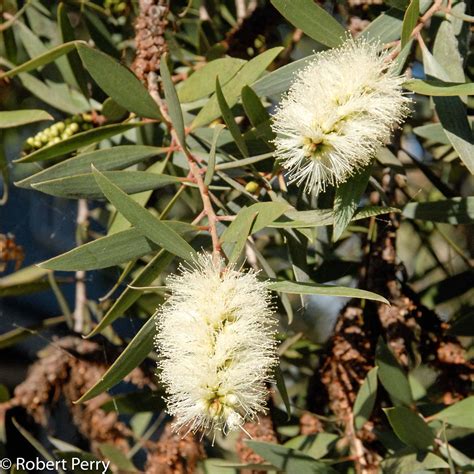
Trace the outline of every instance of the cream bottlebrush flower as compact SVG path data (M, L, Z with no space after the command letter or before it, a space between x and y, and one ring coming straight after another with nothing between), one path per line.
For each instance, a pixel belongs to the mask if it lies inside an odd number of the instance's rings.
M409 99L403 95L401 86L405 77L395 74L393 62L389 60L387 52L379 53L377 44L349 39L341 47L320 53L305 69L300 72L274 116L273 129L277 134L275 141L276 151L283 165L289 172L290 182L305 183L305 192L324 190L327 185L338 185L369 163L382 144L388 141L394 128L403 121L409 111Z
M244 422L255 419L259 412L265 412L266 389L265 382L269 380L272 369L277 360L274 336L275 330L275 321L272 315L270 295L265 283L258 280L253 272L241 272L232 268L225 268L222 260L215 263L209 254L201 254L191 269L181 268L181 275L169 277L168 282L172 294L158 313L156 344L160 359L158 366L161 370L160 377L168 393L167 402L168 412L175 417L174 427L178 431L201 431L214 434L218 431L227 432L241 428Z

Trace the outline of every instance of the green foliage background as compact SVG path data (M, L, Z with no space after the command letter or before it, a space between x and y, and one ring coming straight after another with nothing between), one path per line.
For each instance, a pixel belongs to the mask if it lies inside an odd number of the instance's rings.
M61 2L6 0L2 6L0 57L0 133L3 139L0 157L4 194L2 205L14 206L7 193L12 185L61 198L78 200L87 217L78 221L76 247L47 261L0 277L1 297L50 290L62 314L37 323L35 331L66 324L70 332L121 349L102 378L93 381L77 403L84 403L117 386L134 368L157 357L152 351L155 309L164 301L166 276L197 251L212 249L206 216L195 221L203 209L200 190L190 177L190 155L211 193L219 241L229 261L256 267L271 282L280 321L281 363L272 392L271 412L278 445L254 439L247 445L264 460L260 470L296 473L365 472L468 472L473 469L474 398L469 395L472 372L472 224L474 219L472 115L473 103L472 5L461 1L314 2L310 0L237 1L209 0L173 1L163 23L163 43L168 51L155 75L137 78L132 65L136 49L133 24L141 9L137 2L65 1ZM413 92L413 113L391 143L381 150L370 169L319 196L306 196L295 185L287 186L274 154L271 113L295 75L316 52L340 45L348 31L392 49L400 72L407 72L406 92ZM389 302L394 311L403 311L403 297L410 298L420 315L432 311L448 322L430 327L421 316L411 336L399 336L409 348L402 357L390 328L351 342L356 350L370 345L364 373L346 394L351 403L344 416L334 408L330 385L322 376L325 362L337 364L338 323L324 338L318 313L331 297L342 297L369 319L381 315ZM106 299L88 302L80 323L61 289L71 275L84 279L84 272L100 270L107 274L109 267L119 267L122 276ZM232 473L247 467L235 452L235 439L205 445L208 459L199 461L198 470L208 473ZM403 288L398 300L388 286L373 286L366 274L388 228L395 236L396 265L380 268L380 278ZM436 365L437 353L422 353L423 337L432 337L436 348L450 343L463 355L454 365ZM125 396L114 395L116 403L132 406L131 430L151 406L134 403L145 391L137 387ZM128 341L118 336L113 324L125 315L134 317L142 328ZM112 450L106 454L122 471L144 469L139 460ZM315 412L323 427L310 435L300 432L300 419L306 409ZM0 350L31 336L31 329L15 329L0 336ZM19 426L20 431L45 457L51 448L58 459L67 454L65 446L43 447ZM456 390L443 383L443 373L463 381ZM157 412L164 408L159 386L153 394ZM9 161L6 147L21 151ZM92 221L103 228L101 235L92 229ZM4 449L9 435L0 429ZM24 128L32 137L24 142Z

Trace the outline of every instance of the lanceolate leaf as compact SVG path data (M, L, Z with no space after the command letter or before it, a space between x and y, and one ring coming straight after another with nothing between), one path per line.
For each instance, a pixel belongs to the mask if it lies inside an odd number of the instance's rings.
M21 73L27 72L35 69L39 67L52 62L63 55L68 53L76 48L76 46L82 44L86 44L82 41L74 41L65 43L53 48L45 53L22 64L8 71L9 72L0 73L0 78L13 77Z
M156 332L155 322L155 318L151 317L142 327L132 340L110 367L104 375L85 393L74 403L82 403L91 399L109 389L118 383L145 359L151 351L153 346L153 339Z
M324 45L331 47L339 46L344 40L346 32L344 28L325 10L311 0L271 0L272 3L286 19L296 27L301 29L306 34L315 40Z
M106 197L127 220L151 240L164 249L187 260L192 260L195 255L194 249L177 233L167 225L155 217L147 210L137 203L117 186L101 173L97 169L93 168L93 172L97 183Z
M242 102L246 113L251 123L257 131L257 135L262 137L268 142L274 139L276 135L271 128L270 123L271 119L268 113L258 97L251 87L245 86L242 90Z
M405 13L402 26L401 45L402 49L406 45L409 40L414 28L417 24L420 10L419 0L411 0L409 5Z
M459 97L435 97L433 98L440 121L449 140L470 172L474 175L474 149L473 134L468 121L466 113L466 109L462 101Z
M67 58L76 82L85 97L88 97L89 93L87 85L87 77L77 51L72 51L68 54ZM64 3L60 3L57 10L58 22L63 42L73 41L76 40L74 30L71 24L65 8Z
M15 127L27 124L40 121L53 120L52 116L46 112L42 110L32 109L28 110L27 109L23 110L7 111L0 111L0 129L6 128Z
M259 97L275 95L279 94L288 90L291 84L294 80L298 71L302 70L305 67L313 60L314 60L316 55L311 55L290 63L273 71L251 84L251 87Z
M280 445L270 443L247 440L246 443L250 448L280 470L290 473L307 474L336 474L336 471L327 464L316 460L300 451Z
M222 86L224 85L242 68L246 61L236 58L225 57L211 61L203 67L195 72L187 79L181 83L181 86L177 92L179 98L182 103L193 102L209 95L213 93L217 76Z
M403 442L409 446L422 450L426 449L434 443L434 434L423 419L419 415L408 408L404 407L392 407L384 410L388 418L390 423L396 434Z
M403 216L407 218L437 222L455 224L469 224L474 222L474 197L463 198L459 197L450 199L427 202L415 203L417 202L408 203L403 210Z
M82 198L93 199L100 199L104 196L92 173L86 173L73 176L59 178L42 182L32 184L33 188L50 195L72 199L78 199ZM149 190L157 189L165 186L169 184L180 182L179 178L175 176L152 173L145 171L105 171L104 176L111 180L127 194L133 194Z
M129 123L104 126L76 134L54 145L46 146L15 161L19 163L23 163L41 161L47 160L61 156L85 146L96 143L111 137L125 132L135 127L142 126L144 122Z
M183 117L178 97L172 81L167 62L167 55L164 55L160 63L160 70L163 83L164 92L169 114L179 141L182 147L185 147L185 133Z
M282 48L277 47L266 51L245 64L233 78L226 84L222 88L223 94L229 106L232 107L236 104L243 86L251 84L258 79L265 70L274 59L281 52ZM220 116L220 111L216 96L213 95L199 113L192 123L192 129L205 125Z
M337 241L340 237L350 222L356 210L360 200L367 186L371 174L372 166L370 165L356 175L351 177L344 183L337 188L334 203L334 230L333 241Z
M353 288L328 285L321 285L313 283L308 283L288 281L279 281L271 280L267 286L272 290L284 293L313 295L332 296L336 296L352 298L358 298L378 301L386 304L390 304L385 298L375 293L369 291Z
M91 48L82 43L77 46L80 56L86 68L102 90L115 100L119 105L141 117L146 117L161 120L162 116L158 106L143 85L131 71L111 57L97 50Z
M474 172L474 151L473 134L467 116L466 108L460 97L434 97L433 99L438 117L449 141L460 157L472 175ZM423 62L426 74L431 78L448 82L452 79L446 70L441 66L425 46L422 46Z
M381 44L394 41L400 38L401 34L403 19L403 12L396 8L391 8L380 15L373 21L366 28L360 35L360 37L370 40L380 41Z
M354 420L354 425L357 430L361 429L365 423L369 420L375 403L377 392L377 374L378 368L374 366L368 373L358 392L353 408Z
M403 404L409 406L413 403L413 397L406 373L401 367L395 357L382 339L380 338L377 345L376 352L376 364L378 368L378 376L382 384L389 394L394 402Z
M136 228L132 228L108 235L82 245L42 263L38 266L49 269L63 271L94 270L121 264L158 250L160 247L148 239ZM181 235L188 235L197 230L195 227L189 224L176 221L162 221L167 225Z
M431 96L453 96L474 95L474 83L458 83L446 82L438 80L428 80L410 79L402 85L407 89L420 94Z
M466 428L474 431L474 396L470 396L442 410L433 416L437 419L442 420L451 425Z
M248 157L248 150L244 139L241 134L230 109L224 96L218 78L216 80L216 94L220 110L225 123L242 155L245 157Z
M164 148L138 145L125 145L95 151L86 153L82 153L43 170L14 184L21 187L28 187L32 184L51 180L90 172L91 164L101 171L122 169L149 158L165 153L168 149Z
M286 409L288 416L289 420L291 416L291 406L286 386L283 374L280 366L279 365L274 369L274 374L277 387Z

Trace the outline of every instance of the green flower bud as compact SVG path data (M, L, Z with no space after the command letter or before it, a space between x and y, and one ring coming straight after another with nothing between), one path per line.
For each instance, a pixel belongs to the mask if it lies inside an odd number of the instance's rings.
M72 123L72 124L68 126L67 130L69 130L73 133L77 132L79 130L79 126L78 123Z
M35 145L35 141L33 137L29 137L26 141L27 145L31 147L34 147Z
M55 125L58 131L60 132L64 131L65 127L65 123L63 122L57 122Z
M258 183L254 181L251 181L246 184L245 189L250 193L256 193L259 189L259 185Z
M90 114L83 113L82 116L83 120L86 122L92 122L92 115Z

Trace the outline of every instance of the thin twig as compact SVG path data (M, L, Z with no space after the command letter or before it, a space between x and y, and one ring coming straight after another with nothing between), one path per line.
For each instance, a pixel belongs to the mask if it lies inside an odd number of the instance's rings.
M85 279L86 275L85 271L77 271L76 274L75 303L75 309L73 314L74 326L74 330L79 333L83 333L85 314L87 299ZM76 222L77 224L77 244L80 245L83 243L83 233L88 224L88 220L89 212L86 199L79 199L78 204L78 210Z

